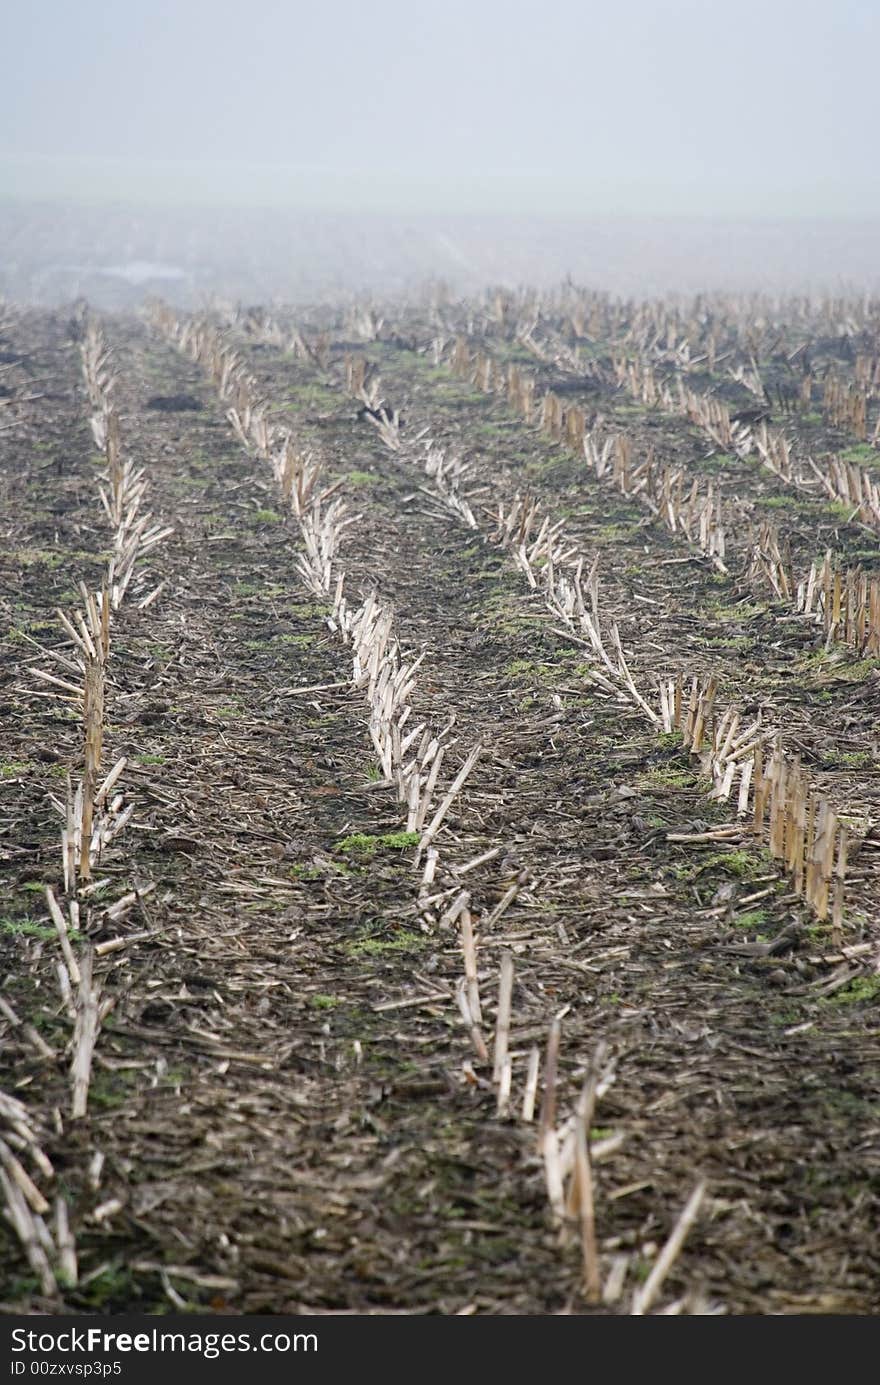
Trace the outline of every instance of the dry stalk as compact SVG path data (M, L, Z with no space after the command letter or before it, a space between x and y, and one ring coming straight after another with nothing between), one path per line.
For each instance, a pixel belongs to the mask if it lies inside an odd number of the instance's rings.
M477 1058L482 1064L487 1064L489 1060L488 1050L479 1025L471 1010L467 993L467 984L466 979L462 977L458 982L457 991L457 999L462 1019L470 1035Z
M588 431L584 411L575 406L566 409L558 395L548 390L542 400L537 421L541 430L579 455L584 455L600 480L608 479L628 498L637 500L674 533L681 533L687 542L709 557L719 571L727 572L724 561L726 544L721 499L713 484L695 480L686 488L682 469L657 465L651 457L633 467L629 446L623 438L614 439L609 450L607 439L601 442ZM483 388L502 393L528 424L534 421L535 382L519 367L512 364L505 370L484 353L472 354L465 339L457 339L450 362L454 371ZM615 454L614 464L609 468L609 451Z
M701 1179L692 1193L646 1281L633 1295L632 1315L640 1316L646 1314L655 1301L684 1244L686 1237L697 1218L706 1193L706 1181Z
M65 908L59 903L51 886L46 889L47 907L58 937L61 953L56 969L63 1006L74 1022L74 1054L71 1072L73 1117L85 1116L93 1049L100 1022L97 1000L98 984L92 984L93 952L87 949L79 962L71 944L71 935L80 932L80 900L89 894L93 868L107 844L123 829L133 810L114 789L127 763L123 756L102 779L103 748L111 611L117 609L130 582L135 560L172 531L154 524L141 509L146 487L143 470L122 459L119 420L112 396L114 382L107 345L97 324L89 321L82 344L83 379L93 408L92 431L107 456L106 489L99 487L100 501L114 529L114 548L105 582L97 595L80 582L82 607L69 616L58 610L58 619L73 648L72 654L40 650L72 677L62 679L39 668L33 671L52 691L81 708L83 732L83 774L75 790L68 776L66 800L51 799L63 820L61 839ZM56 1226L62 1278L75 1283L76 1261L65 1205L62 1199L56 1206ZM122 908L119 901L107 911Z
M0 1182L8 1218L21 1244L31 1269L38 1276L43 1294L54 1297L57 1292L56 1276L66 1283L76 1283L76 1276L70 1277L71 1265L75 1265L75 1246L68 1222L63 1223L64 1237L53 1238L43 1218L50 1210L50 1204L24 1166L19 1156L26 1155L45 1180L53 1180L54 1170L40 1143L42 1136L33 1126L31 1113L19 1100L0 1092ZM58 1224L56 1203L56 1229Z
M460 935L463 954L469 1011L475 1023L482 1024L482 1013L479 992L476 951L476 940L473 930L470 911L465 906L460 913Z
M593 676L614 690L611 677L664 732L681 729L686 747L700 757L713 785L710 796L725 802L737 784L737 815L747 817L754 802L762 803L758 759L765 741L760 722L742 729L738 714L731 708L716 725L713 714L716 685L692 683L690 712L682 721L682 685L661 685L659 718L635 687L629 673L616 627L611 631L618 658L614 664L603 642L598 620L595 562L587 580L589 607L584 597L581 563L573 575L558 572L568 558L559 526L539 525L537 505L518 496L510 510L500 510L497 539L510 549L533 588L539 584L535 565L540 562L548 604L570 630L578 621L580 632L604 669ZM813 804L809 786L798 769L789 794L776 793L777 826L768 836L769 847L791 873L796 888L822 920L828 916L835 848L842 866L834 876L834 900L841 898L847 858L838 820L828 805ZM829 640L838 638L867 653L880 649L880 582L859 572L833 576L828 555L796 589L796 609L823 622ZM651 478L651 463L632 469L627 450L617 439L611 454L613 474L623 492L632 495L642 480L651 506L663 504L670 529L686 528L695 503L700 515L700 546L720 559L724 550L723 530L711 488L703 499L694 488L687 498L681 492L681 473L662 472L660 481ZM752 553L752 571L761 570L783 599L791 599L793 583L774 528L765 524ZM700 419L723 434L725 445L741 452L749 442L724 411L681 387L684 407L702 410ZM453 368L472 378L483 357L473 358L464 339L458 338L453 353ZM541 424L554 435L563 433L564 420L555 397L546 399ZM821 818L824 835L818 848L811 838L813 814ZM643 390L672 408L649 379ZM592 455L602 467L607 450L592 443ZM522 374L516 375L516 390L507 377L508 396L517 394ZM763 832L763 815L756 819L756 831ZM780 842L796 843L785 852ZM839 916L843 904L834 904Z
M400 429L400 414L395 408L389 412L384 406L379 408L377 413L370 412L367 416L378 431L381 439L388 448L393 451L399 451L402 444Z
M505 1068L509 1066L508 1054L514 969L513 953L506 951L501 956L494 1051L493 1074L493 1081L497 1084L501 1083ZM505 1113L501 1108L502 1103L499 1097L499 1115Z
M478 524L468 499L461 492L461 486L469 471L469 467L461 459L448 456L444 449L436 446L430 440L426 445L424 464L425 471L433 484L434 491L449 508L472 530L478 529Z
M732 421L727 405L711 396L696 393L678 377L678 396L657 382L652 366L643 358L615 358L616 377L639 402L690 418L718 448L744 458L755 450L765 465L790 484L813 492L817 478L831 500L852 506L853 517L872 527L880 527L880 486L867 471L841 458L831 458L822 470L809 458L807 470L795 466L785 434L761 422L754 428ZM559 398L549 393L542 404L541 427L576 452L580 446L599 480L609 473L609 454L615 456L609 475L624 495L639 500L674 533L679 532L725 572L726 542L720 496L709 481L704 487L697 479L686 488L682 469L659 467L650 459L634 468L627 444L620 439L607 440L601 445L585 428L578 409L563 410ZM880 595L874 595L865 576L857 568L840 578L849 591L847 619L829 639L848 644L862 654L880 648ZM790 600L795 584L780 555L766 554L761 539L753 548L749 577L766 577L780 599ZM522 398L522 371L511 366L506 381L507 400L530 421L533 403ZM452 366L472 378L478 372L487 377L482 355L472 358L465 343L458 344ZM764 400L764 389L753 357L750 372L743 371L743 383ZM826 635L834 621L827 617Z
M93 1054L99 1027L98 999L100 991L99 983L93 979L93 951L88 947L83 953L79 988L76 1005L76 1019L73 1042L73 1057L71 1065L72 1094L71 1116L74 1120L83 1118L86 1113Z
M712 797L725 802L737 790L737 816L750 820L751 829L790 875L796 893L804 898L821 922L828 917L833 888L835 912L839 928L847 855L846 831L826 799L817 796L798 760L786 756L778 742L768 751L768 730L757 720L744 725L738 712L731 706L719 717L715 707L717 683L713 677L704 683L693 677L687 690L682 679L660 686L661 721L665 731L680 730L685 748L700 758L702 769L713 781Z
M584 1270L584 1295L588 1303L598 1303L601 1297L601 1281L595 1222L593 1179L590 1152L590 1135L599 1081L606 1054L605 1044L599 1044L592 1060L588 1076L574 1112L574 1137L573 1168L566 1208L568 1215L578 1217Z
M10 1222L21 1244L31 1269L39 1280L42 1292L47 1298L57 1297L58 1287L47 1252L47 1245L54 1250L50 1234L41 1216L30 1209L22 1191L9 1176L4 1168L0 1167L0 1184L2 1188Z

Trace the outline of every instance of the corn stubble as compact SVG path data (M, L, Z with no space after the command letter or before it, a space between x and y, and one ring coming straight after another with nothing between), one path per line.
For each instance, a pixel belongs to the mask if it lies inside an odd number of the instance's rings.
M110 678L112 617L120 610L139 561L172 533L172 528L156 522L144 505L147 489L146 472L123 455L119 414L114 401L115 374L109 349L98 323L89 319L81 344L82 379L91 411L90 424L95 444L105 454L106 468L98 488L99 503L112 529L112 552L98 592L79 582L81 604L71 612L55 611L67 646L53 650L29 641L52 667L33 667L30 672L40 685L39 695L57 699L79 714L82 740L82 774L74 783L68 774L65 798L49 797L61 819L61 881L58 891L46 886L46 907L61 950L55 968L63 1011L73 1027L70 1046L71 1121L86 1117L94 1051L102 1025L115 1000L104 996L95 964L101 950L82 940L86 916L95 892L109 882L94 879L103 854L128 824L135 807L117 787L128 762L122 756L106 771L104 739ZM56 1298L61 1287L77 1285L78 1276L76 1248L64 1195L56 1196L51 1226L44 1218L50 1205L0 1138L0 1177L9 1219L46 1297ZM43 1177L52 1179L54 1171L17 1103L0 1093L0 1124L7 1123L9 1140L28 1150ZM106 919L122 920L141 899L147 888L130 891L103 911ZM42 1058L56 1056L36 1032L23 1029ZM137 602L143 609L159 594L159 587Z
M526 883L515 879L491 913L475 918L462 876L500 852L498 847L448 869L454 885L437 889L442 857L435 842L447 814L479 761L482 746L473 746L442 798L438 786L454 724L437 731L417 722L412 697L425 652L408 658L396 640L394 611L372 590L350 608L340 562L346 529L361 517L349 515L340 483L323 484L324 462L272 421L275 412L232 341L206 319L181 320L161 305L154 313L154 325L204 369L228 408L227 419L243 447L267 461L303 542L298 568L305 587L331 604L328 624L352 650L352 687L363 693L377 766L405 809L406 831L420 834L414 863L422 868L418 905L422 921L457 932L463 971L453 996L473 1057L463 1068L469 1081L492 1092L497 1117L532 1124L540 1098L536 1151L544 1169L549 1204L562 1247L579 1242L586 1302L613 1304L621 1299L628 1263L615 1258L603 1282L596 1233L596 1167L620 1146L622 1135L590 1138L594 1111L614 1080L614 1063L598 1044L581 1090L568 1115L559 1116L559 1059L564 1011L551 1022L543 1070L538 1046L518 1055L509 1048L517 986L512 952L504 948L499 960L494 1005L481 964L491 929ZM798 760L787 755L774 728L717 704L718 682L712 676L634 678L617 623L602 612L597 561L579 555L564 531L528 494L514 494L489 512L474 467L430 440L417 451L362 355L350 355L344 364L345 388L362 405L384 447L401 460L414 460L424 474L427 491L460 523L503 550L561 627L585 647L593 686L645 718L658 733L675 734L698 761L714 800L735 803L737 826L718 830L718 839L750 831L788 871L795 890L821 919L832 917L834 940L841 943L843 894L850 843L838 813L812 787ZM434 364L445 361L483 392L501 395L525 422L586 461L594 476L642 506L685 545L725 574L730 516L714 483L688 479L684 469L636 459L628 436L589 428L586 413L549 390L538 400L535 380L518 364L501 365L484 350L474 352L461 334L445 334L430 344ZM753 539L750 574L805 617L823 623L829 641L869 641L873 632L872 592L833 572L830 554L798 583L779 530L767 523ZM715 445L743 455L753 451L781 475L791 464L784 437L736 422L722 403L679 382L674 392L649 361L636 354L615 359L619 384L649 405L684 415ZM631 1312L642 1315L653 1308L703 1205L707 1184L699 1179L645 1282L632 1293ZM329 342L276 323L236 320L242 331L328 370ZM521 323L516 340L536 358L579 372L583 363L540 341L537 314ZM384 323L376 311L354 308L347 327L365 343L377 339ZM758 400L765 390L756 358L732 376ZM663 350L688 367L688 343L669 332ZM569 307L578 331L586 330L598 308L576 303ZM405 1002L384 1002L377 1010L438 1000L434 993ZM490 310L505 320L511 308L502 294ZM683 1311L687 1298L661 1311Z

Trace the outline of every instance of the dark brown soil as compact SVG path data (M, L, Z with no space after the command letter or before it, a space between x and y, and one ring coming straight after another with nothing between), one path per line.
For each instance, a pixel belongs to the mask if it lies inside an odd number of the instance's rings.
M284 517L268 467L242 451L202 373L132 318L108 320L125 448L149 472L151 508L175 533L147 558L134 595L168 584L148 609L123 608L114 631L107 757L131 756L125 779L137 812L104 864L114 890L152 883L143 911L122 928L151 934L102 960L102 983L117 1002L100 1035L87 1120L67 1121L69 1025L59 1001L38 886L59 879L58 820L46 798L81 757L78 723L30 690L40 657L23 636L58 647L52 609L73 600L76 580L97 581L108 532L96 496L94 450L67 321L39 314L14 327L58 380L52 397L35 401L4 449L2 856L9 880L0 941L7 998L58 1054L47 1061L6 1025L1 1085L31 1108L72 1209L82 1283L64 1297L70 1311L168 1310L170 1295L219 1313L326 1311L537 1314L584 1311L578 1249L552 1229L534 1125L496 1116L490 1075L475 1061L454 995L463 968L456 930L420 919L413 848L380 841L403 827L395 796L375 780L363 696L349 687L350 659L298 575L299 530ZM700 1174L709 1195L662 1296L741 1313L877 1311L880 1158L876 952L846 964L749 834L702 844L666 840L736 820L711 801L683 751L590 684L584 650L554 630L543 606L499 548L460 525L422 490L420 430L471 456L485 504L520 487L538 494L588 556L601 549L603 606L617 621L638 677L715 669L729 698L767 707L828 792L854 815L877 817L877 670L852 659L820 660L814 633L683 555L667 535L486 399L393 342L371 344L389 397L405 418L406 447L392 454L340 385L345 343L337 332L326 373L255 344L240 349L301 442L319 453L359 522L347 531L343 555L351 599L374 588L392 604L403 649L426 654L413 696L415 714L438 727L456 716L455 765L479 739L485 753L442 829L443 861L462 863L497 845L502 852L467 876L475 918L485 919L517 878L520 893L480 943L482 999L491 1028L502 943L514 952L514 1091L520 1094L528 1051L563 1008L559 1104L570 1110L598 1041L608 1042L617 1077L596 1108L594 1139L620 1132L624 1143L595 1169L602 1269L627 1256L624 1294L600 1312L624 1312ZM877 942L877 851L869 836L850 873L845 942ZM7 1230L5 1311L47 1308ZM794 924L792 947L766 956L759 944ZM95 1150L106 1156L99 1189L86 1176ZM96 1224L93 1210L114 1197L122 1208ZM94 939L113 935L93 910Z

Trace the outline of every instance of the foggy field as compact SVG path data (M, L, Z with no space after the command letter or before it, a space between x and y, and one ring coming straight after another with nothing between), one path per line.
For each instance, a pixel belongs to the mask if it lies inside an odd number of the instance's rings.
M586 288L402 289L423 270L421 246L375 267L390 294L355 295L357 244L341 233L286 306L273 270L240 261L241 284L267 286L266 306L235 306L227 270L167 249L145 222L120 249L73 233L58 262L175 263L187 280L37 279L48 241L20 233L16 274L32 299L87 289L103 307L6 304L0 323L3 687L2 950L4 1311L287 1313L873 1313L877 1308L880 589L880 302L865 295L624 298Z
M161 204L45 199L0 201L0 296L50 307L84 296L102 310L134 309L153 293L183 306L198 309L211 300L267 304L361 296L367 284L371 292L398 295L419 290L431 279L460 292L478 292L488 283L514 288L527 284L550 288L570 275L576 282L619 295L691 294L711 288L748 293L863 293L880 287L876 253L880 230L878 219L614 215L592 216L495 210L482 213L343 209L337 212L316 207Z
M263 1385L288 1377L300 1338L335 1379L423 1360L461 1372L462 1338L440 1318L476 1317L495 1371L562 1359L558 1325L510 1329L510 1317L877 1315L880 1296L880 188L877 176L879 6L866 0L624 0L340 3L50 0L5 15L0 149L0 1320L37 1317L42 1332L101 1315L118 1341L160 1318L186 1345L185 1385L214 1369L214 1319L233 1318ZM154 1359L61 1356L61 1371L173 1380L172 1351L147 1334ZM11 1374L52 1373L51 1352L11 1331Z

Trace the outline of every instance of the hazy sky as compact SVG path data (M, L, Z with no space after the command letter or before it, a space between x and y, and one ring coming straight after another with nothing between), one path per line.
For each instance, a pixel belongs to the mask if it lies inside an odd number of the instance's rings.
M876 147L879 108L880 4L877 0L580 0L438 0L430 5L414 0L154 0L45 0L6 8L3 29L5 60L0 95L0 192L16 195L81 187L89 195L215 197L419 209L853 216L880 216Z

